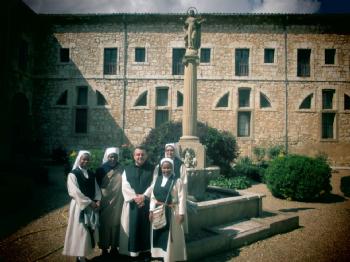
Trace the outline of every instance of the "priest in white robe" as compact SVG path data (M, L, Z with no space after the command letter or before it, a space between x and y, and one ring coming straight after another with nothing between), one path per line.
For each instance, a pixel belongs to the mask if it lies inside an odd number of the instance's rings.
M133 155L134 159L134 164L127 166L124 171L122 177L122 190L124 201L121 219L120 238L119 253L133 257L141 256L145 256L146 260L150 258L150 223L148 218L149 216L149 199L151 194L154 166L147 162L147 156L145 148L141 147L136 147Z

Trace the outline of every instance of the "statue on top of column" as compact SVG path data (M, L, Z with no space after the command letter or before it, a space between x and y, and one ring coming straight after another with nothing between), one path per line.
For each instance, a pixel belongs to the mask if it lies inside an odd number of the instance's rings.
M206 20L197 16L195 13L196 8L190 7L187 12L189 16L187 18L184 25L184 30L186 33L185 38L184 36L185 42L185 47L188 49L193 49L197 50L200 48L201 42L201 24Z

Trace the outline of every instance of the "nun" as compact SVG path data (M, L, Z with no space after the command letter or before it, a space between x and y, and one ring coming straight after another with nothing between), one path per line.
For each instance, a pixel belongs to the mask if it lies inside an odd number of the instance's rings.
M102 250L102 256L107 255L109 249L109 254L117 256L118 255L120 223L123 203L122 186L122 174L123 170L121 166L118 162L119 158L119 148L115 147L110 147L105 150L104 156L102 162L102 166L96 170L96 178L102 192L102 197L101 201L100 214L99 241L99 246Z
M98 185L96 181L94 173L87 169L90 161L91 155L89 151L79 151L72 169L67 178L68 193L71 198L68 222L63 251L63 255L71 256L75 256L77 261L86 261L86 256L91 255L95 246L99 239L98 224L99 226L99 210L101 197L101 193Z
M164 227L156 229L152 226L151 237L151 251L152 257L163 258L164 262L177 261L183 261L187 259L183 224L185 216L186 204L186 197L182 180L175 175L174 170L174 161L170 158L163 158L160 162L161 175L157 176L156 180L154 184L150 202L150 212L149 217L151 224L153 221L153 211L160 205L165 205L166 224Z

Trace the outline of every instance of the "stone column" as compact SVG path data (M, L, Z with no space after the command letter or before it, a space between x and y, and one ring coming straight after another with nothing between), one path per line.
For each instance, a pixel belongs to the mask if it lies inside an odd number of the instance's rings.
M187 49L185 56L183 61L185 66L184 83L184 96L183 113L182 130L183 134L179 141L180 151L183 152L189 149L194 151L195 157L195 161L192 167L199 168L204 168L206 165L205 160L206 154L204 146L199 142L199 138L197 136L197 66L199 63L198 50L193 50Z
M198 140L197 133L197 74L198 56L194 55L190 56L185 56L184 61L185 66L184 81L184 94L183 115L183 119L182 128L183 134L181 138L183 140Z

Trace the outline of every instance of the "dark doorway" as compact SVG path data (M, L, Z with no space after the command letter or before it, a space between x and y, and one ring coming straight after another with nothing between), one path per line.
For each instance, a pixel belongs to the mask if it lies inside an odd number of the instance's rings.
M32 145L31 140L32 142L31 122L29 112L29 104L28 100L25 95L21 93L16 93L12 99L11 110L11 151L12 159L16 159L18 157L29 157L31 150Z

